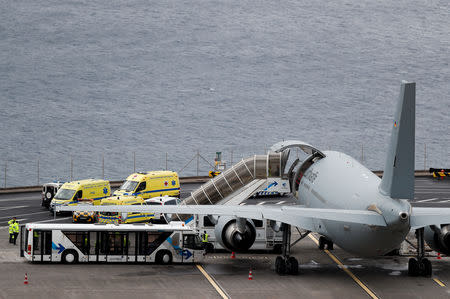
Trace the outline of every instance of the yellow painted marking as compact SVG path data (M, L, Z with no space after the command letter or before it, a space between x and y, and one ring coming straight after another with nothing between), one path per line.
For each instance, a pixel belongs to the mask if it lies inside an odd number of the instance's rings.
M438 279L436 278L432 278L439 286L444 287L445 287L445 284Z
M328 250L324 250L324 251L335 263L339 265L341 269L355 281L370 297L374 299L378 299L374 292L373 292L358 278L334 255ZM313 235L309 234L310 239L312 239L318 246L319 244L318 240L313 236Z
M206 278L210 283L216 290L222 298L226 299L230 299L229 298L224 292L213 279L203 268L202 266L197 264L196 266L199 270Z

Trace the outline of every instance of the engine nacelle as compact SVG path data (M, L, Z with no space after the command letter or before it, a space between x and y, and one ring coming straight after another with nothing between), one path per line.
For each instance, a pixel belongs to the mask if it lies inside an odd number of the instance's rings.
M254 222L250 219L239 219L232 217L227 217L221 216L215 226L215 236L217 240L223 247L231 251L237 252L241 252L246 251L252 246L255 240L256 236L256 232Z
M425 227L424 232L424 238L428 245L434 250L441 253L448 255L450 254L450 225L444 225L440 227L436 226L429 226Z

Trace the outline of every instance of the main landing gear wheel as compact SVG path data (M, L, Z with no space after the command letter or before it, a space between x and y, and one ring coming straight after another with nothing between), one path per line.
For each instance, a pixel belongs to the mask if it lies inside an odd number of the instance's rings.
M417 245L417 258L410 258L408 264L408 276L421 276L430 277L432 273L432 264L428 259L424 257L425 253L424 242L424 227L416 230Z
M333 242L327 239L323 236L320 236L319 239L319 244L318 246L320 250L324 250L326 245L328 250L333 250Z
M290 252L290 242L291 230L291 226L283 223L281 229L283 233L282 256L277 256L275 263L275 269L277 274L283 275L287 274L294 275L298 274L299 270L299 265L297 259L291 256L289 256Z
M291 256L286 259L285 260L282 256L278 256L276 259L275 264L275 269L277 274L282 275L287 275L285 274L292 275L297 275L299 272L299 265L297 259Z
M413 277L417 276L421 276L430 277L432 273L432 267L431 263L427 258L423 258L420 262L415 258L410 258L408 264L408 275Z

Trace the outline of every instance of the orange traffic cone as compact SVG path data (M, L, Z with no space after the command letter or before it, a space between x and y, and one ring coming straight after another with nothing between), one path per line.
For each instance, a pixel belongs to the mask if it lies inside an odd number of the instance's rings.
M440 260L441 258L440 252L438 252L437 259Z
M235 252L232 252L231 257L231 259L235 259Z
M25 273L24 284L27 285L28 284L28 280L27 273Z
M250 269L249 272L248 280L253 280L252 273L252 269Z

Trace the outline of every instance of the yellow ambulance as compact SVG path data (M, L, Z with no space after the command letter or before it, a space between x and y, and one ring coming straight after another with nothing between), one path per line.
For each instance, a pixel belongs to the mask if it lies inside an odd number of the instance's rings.
M69 206L77 205L79 200L88 200L92 199L92 203L95 205L99 205L101 200L111 195L110 182L105 180L89 179L76 181L68 182L63 184L55 195L50 204L50 211L53 212L55 206L60 205L71 205Z
M168 196L180 198L180 187L178 173L171 171L153 171L149 172L140 172L131 174L122 185L114 194L119 196L124 195L135 196L139 196L145 199L160 196Z
M119 224L124 223L148 222L154 218L154 214L146 213L129 213L107 212L99 212L97 219L99 223ZM116 205L146 205L146 204L142 197L136 196L112 196L101 200L101 206Z

